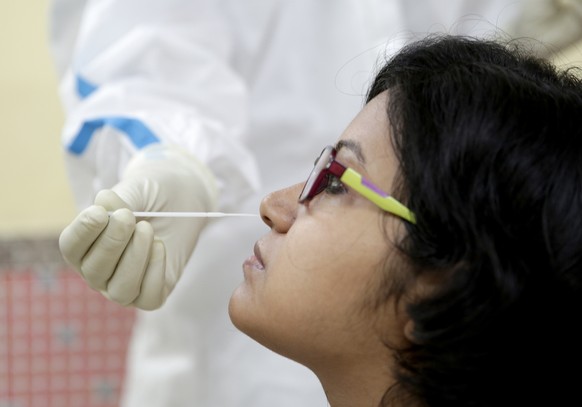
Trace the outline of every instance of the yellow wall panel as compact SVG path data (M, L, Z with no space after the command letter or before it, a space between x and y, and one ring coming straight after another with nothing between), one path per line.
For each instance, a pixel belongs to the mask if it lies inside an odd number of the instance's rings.
M58 96L56 74L52 64L47 37L47 0L37 1L4 1L0 3L0 50L1 54L0 75L0 237L50 235L57 234L72 219L76 211L66 177L60 146L60 131L63 121L63 114Z

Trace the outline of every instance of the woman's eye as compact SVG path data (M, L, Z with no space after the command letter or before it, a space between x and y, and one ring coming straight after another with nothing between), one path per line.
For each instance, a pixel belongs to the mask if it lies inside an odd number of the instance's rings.
M347 192L347 190L345 186L339 179L339 178L334 175L330 174L327 174L326 177L327 177L326 184L325 192L329 194L335 195L340 194Z

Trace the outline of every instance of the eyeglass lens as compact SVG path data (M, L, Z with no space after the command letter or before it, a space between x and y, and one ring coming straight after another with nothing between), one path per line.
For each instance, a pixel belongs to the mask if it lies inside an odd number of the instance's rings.
M304 201L312 198L323 190L325 186L326 175L324 170L328 167L333 150L334 149L328 146L324 149L319 157L316 161L312 170L300 195L299 202L304 202Z

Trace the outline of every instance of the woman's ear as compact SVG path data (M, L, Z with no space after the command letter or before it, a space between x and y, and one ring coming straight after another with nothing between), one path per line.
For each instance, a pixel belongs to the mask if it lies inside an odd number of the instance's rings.
M415 327L414 326L414 322L412 319L408 319L404 326L403 332L406 340L413 344L419 344L418 340L415 338L414 331Z
M408 303L412 304L434 296L438 292L443 289L443 284L451 279L456 270L440 271L427 271L420 274L411 285L407 298ZM406 312L406 321L403 326L403 336L410 343L418 345L422 344L421 342L415 334L416 328L414 320Z

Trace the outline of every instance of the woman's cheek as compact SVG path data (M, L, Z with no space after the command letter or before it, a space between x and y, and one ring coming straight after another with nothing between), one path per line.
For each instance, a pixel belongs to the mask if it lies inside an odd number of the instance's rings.
M297 221L287 234L285 248L284 252L286 257L284 260L296 270L308 272L312 272L321 268L321 263L327 261L336 254L337 246L336 239L333 237L335 234L330 226L324 222L316 222L315 219L308 219L303 222Z

